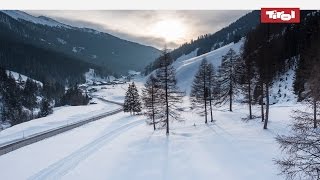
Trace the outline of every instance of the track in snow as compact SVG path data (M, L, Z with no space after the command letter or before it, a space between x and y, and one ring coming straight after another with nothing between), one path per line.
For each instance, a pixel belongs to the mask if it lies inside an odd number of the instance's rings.
M137 120L139 121L132 122L115 129L99 137L90 143L79 149L73 153L44 169L27 179L32 180L54 179L58 179L66 174L71 170L77 166L80 162L84 160L89 156L110 142L122 133L128 131L128 130L133 128L144 123L146 121L142 120Z

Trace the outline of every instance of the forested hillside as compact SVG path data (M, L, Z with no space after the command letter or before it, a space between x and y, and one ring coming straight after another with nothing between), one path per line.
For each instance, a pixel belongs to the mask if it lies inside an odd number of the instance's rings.
M97 66L104 70L104 73L110 74L115 73L120 74L125 73L129 70L141 70L149 63L159 56L160 52L155 48L124 40L106 33L101 32L91 29L74 27L60 23L52 19L45 17L35 17L20 11L0 11L0 36L1 38L5 37L12 41L23 44L29 44L42 49L45 49L70 56L75 60L89 63Z
M40 48L30 44L26 44L22 42L12 40L10 37L5 37L1 36L0 39L0 65L6 69L21 73L42 82L46 81L57 82L63 85L71 85L77 83L81 83L85 82L84 73L88 71L90 67L91 68L98 70L102 68L92 64L80 61L74 57L73 57L46 49Z
M293 66L295 66L296 72L294 83L294 91L297 96L299 101L307 98L308 90L306 87L308 79L312 73L314 67L318 68L318 55L313 52L317 52L316 48L319 43L320 21L319 22L320 13L317 11L302 11L301 24L261 24L247 35L243 51L243 59L247 67L252 67L252 74L249 78L255 78L261 83L271 86L275 78L278 77L287 72L287 70ZM256 92L260 87L256 86Z

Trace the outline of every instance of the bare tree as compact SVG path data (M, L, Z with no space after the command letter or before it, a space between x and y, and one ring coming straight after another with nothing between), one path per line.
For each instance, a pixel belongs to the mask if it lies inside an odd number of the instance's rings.
M278 136L276 139L280 146L282 151L286 153L286 157L279 159L275 161L278 165L281 171L281 174L286 175L287 179L292 179L296 178L301 179L320 179L320 133L319 129L313 127L313 113L305 112L300 110L294 111L294 123L292 127L292 131L290 135L286 135Z
M145 111L146 109L145 115L152 121L147 123L153 125L154 130L156 130L156 125L160 123L162 121L159 121L159 114L161 114L162 107L160 106L162 105L161 102L162 101L159 94L160 91L159 86L159 82L157 78L152 74L151 74L147 80L145 84L145 88L142 91L142 98Z

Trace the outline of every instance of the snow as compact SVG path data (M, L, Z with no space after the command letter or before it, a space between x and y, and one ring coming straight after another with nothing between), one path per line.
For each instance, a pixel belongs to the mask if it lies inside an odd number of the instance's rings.
M84 74L84 75L86 79L86 85L92 85L93 82L102 81L102 82L107 81L109 81L111 79L113 80L114 78L113 77L109 77L105 78L106 77L100 77L100 76L96 74L94 69L89 69L89 71Z
M136 71L132 70L129 70L128 73L129 75L133 75L133 76L137 75L141 75L141 72Z
M82 51L86 48L82 47L73 47L72 50L74 53L77 53Z
M201 62L203 58L205 58L217 69L221 64L221 60L222 56L226 54L230 49L231 48L237 52L238 54L240 50L240 49L244 42L244 37L242 40L236 43L231 43L227 45L210 52L199 56L188 59L181 57L174 62L173 65L176 69L176 75L178 82L178 86L182 89L180 90L185 90L189 95L190 91L191 84Z
M103 98L113 101L121 103L125 102L124 101L124 95L127 90L129 84L128 83L126 84L120 84L101 86L92 86L97 89L98 89L98 91L91 94L94 96L102 97ZM142 87L142 83L138 83L138 86ZM137 83L136 84L137 86Z
M48 130L67 125L73 123L85 120L94 116L100 114L118 109L120 107L117 105L111 104L99 101L100 100L94 100L99 104L95 104L84 106L66 106L54 108L54 113L48 116L41 118L36 119L23 123L14 126L6 129L0 132L0 146L7 143L39 133L44 132Z
M12 71L7 71L9 70L6 71L9 76L10 72L11 74L17 82L18 78L19 80L19 75L21 75L22 81L26 82L26 81L29 77L26 76L19 73ZM35 80L31 78L30 79L34 81L38 84L42 86L43 85L42 82Z
M11 10L3 10L0 12L2 12L17 20L23 20L28 21L33 23L38 24L44 25L52 27L56 27L71 28L70 26L63 24L49 18L41 16L42 17L36 17L28 14L22 11L18 11L16 9L15 11Z
M152 127L145 124L145 116L131 116L127 113L122 113L100 120L70 131L22 148L0 157L0 166L2 178L7 179L91 179L97 180L104 179L138 179L185 179L218 179L231 180L235 179L242 180L252 179L267 180L271 179L275 180L284 178L279 176L273 159L281 155L274 138L277 133L285 133L291 111L300 106L271 106L271 112L269 130L263 130L261 120L254 120L247 123L240 120L248 113L246 107L242 105L237 105L234 112L228 112L223 109L215 109L214 114L215 123L203 124L204 119L191 111L184 112L185 123L172 123L170 136L166 136L164 130L153 132ZM259 113L259 107L255 107L254 112Z
M68 43L64 40L60 38L57 38L57 41L62 44L64 45Z
M294 104L297 102L297 98L295 94L294 93L293 85L295 76L295 70L296 69L292 68L278 78L274 80L273 86L272 87L270 91L270 103L272 104L276 103L283 104Z
M175 62L178 63L176 62L181 62L188 59L193 58L197 56L197 51L198 53L199 48L196 48L195 50L186 55L186 54L183 55L178 58L177 58Z

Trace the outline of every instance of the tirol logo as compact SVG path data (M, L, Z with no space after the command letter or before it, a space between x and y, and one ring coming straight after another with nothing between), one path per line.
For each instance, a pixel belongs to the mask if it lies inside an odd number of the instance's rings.
M298 8L261 8L261 23L300 23L300 9Z

